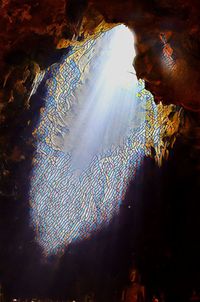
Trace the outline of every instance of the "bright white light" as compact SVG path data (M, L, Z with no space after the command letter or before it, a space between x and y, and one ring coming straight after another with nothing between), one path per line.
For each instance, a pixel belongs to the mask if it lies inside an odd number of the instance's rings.
M88 167L95 155L97 155L108 149L122 145L124 139L134 120L135 107L136 89L137 81L132 64L135 54L134 48L133 35L129 29L123 25L121 25L106 33L101 42L104 47L103 51L99 53L95 61L95 65L93 73L91 74L89 87L84 94L79 95L79 103L81 103L81 107L76 109L77 115L72 122L69 133L65 138L65 153L71 152L72 156L72 167L81 171Z
M128 83L130 88L130 81L133 81L133 76L129 73L134 72L133 65L133 60L135 56L135 53L133 41L134 38L132 32L122 25L113 30L112 37L108 46L109 52L106 60L102 64L101 76L106 80L109 87L112 85L116 88L116 86L122 84L121 88Z

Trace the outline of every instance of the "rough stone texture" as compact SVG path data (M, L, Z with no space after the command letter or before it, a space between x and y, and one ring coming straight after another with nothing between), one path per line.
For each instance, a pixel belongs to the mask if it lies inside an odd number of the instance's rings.
M1 84L5 81L11 66L22 64L26 58L35 61L43 68L52 63L52 57L60 40L64 38L70 40L78 35L83 14L92 9L103 15L107 22L122 22L130 26L135 32L137 56L135 60L135 66L138 77L146 80L146 86L155 96L155 100L182 105L187 109L195 111L200 110L198 84L200 79L199 72L199 53L200 48L199 31L200 3L196 0L159 1L117 0L104 0L100 1L96 0L55 1L49 0L40 1L20 0L2 0L1 4L0 17L0 35L1 39L0 54ZM88 14L89 19L85 26L85 30L95 28L101 20L93 14Z

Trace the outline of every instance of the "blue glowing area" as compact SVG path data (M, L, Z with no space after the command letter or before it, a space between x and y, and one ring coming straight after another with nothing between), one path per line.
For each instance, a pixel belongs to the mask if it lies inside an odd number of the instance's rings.
M132 64L135 55L134 50L134 36L127 27L120 25L94 39L88 40L84 43L74 47L61 63L54 65L47 70L48 78L46 85L47 91L44 109L41 113L40 121L35 133L37 141L35 157L33 161L34 165L31 182L30 198L31 212L31 222L36 232L36 238L46 254L55 254L74 241L79 241L87 238L108 224L114 216L118 214L120 205L130 180L134 175L146 153L147 145L150 141L157 145L160 139L160 131L156 121L157 110L151 94L145 90L143 81L137 81Z

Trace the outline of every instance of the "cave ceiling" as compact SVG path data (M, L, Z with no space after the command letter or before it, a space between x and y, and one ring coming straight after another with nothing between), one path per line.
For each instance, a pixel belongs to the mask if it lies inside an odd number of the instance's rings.
M124 23L134 30L135 36L135 43L137 55L134 64L138 78L146 80L146 86L154 95L156 101L161 101L166 104L172 103L180 105L192 111L199 111L198 85L199 81L199 11L200 2L193 0L162 1L112 0L88 0L81 0L69 1L63 0L55 1L49 0L37 1L23 0L17 1L1 0L1 21L0 19L1 41L0 52L1 86L4 86L4 91L1 90L1 95L8 97L5 89L7 78L12 77L12 70L17 66L23 65L25 61L31 61L36 63L42 68L52 64L52 53L58 54L62 52L59 46L61 41L83 39L88 34L94 34L97 27L104 19L108 24L119 23ZM105 22L103 27L108 27ZM58 56L54 55L54 61Z

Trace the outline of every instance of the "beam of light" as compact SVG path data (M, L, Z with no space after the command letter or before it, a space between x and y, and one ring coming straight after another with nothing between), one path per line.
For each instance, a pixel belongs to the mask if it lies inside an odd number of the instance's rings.
M77 117L71 122L69 134L65 138L65 152L71 152L72 162L72 167L82 171L88 167L94 156L102 152L111 148L115 148L122 145L127 133L130 128L131 122L134 123L136 91L137 82L132 63L135 56L133 40L133 34L124 25L114 29L103 37L101 42L105 47L104 52L99 55L95 60L95 66L93 69L89 86L85 94L79 95L80 108L76 108L77 112Z
M31 215L31 222L36 231L37 239L46 254L56 253L75 241L87 238L100 229L108 224L112 217L117 214L128 184L142 160L145 153L146 139L149 134L149 124L156 119L156 111L151 94L145 90L143 81L137 82L132 65L134 55L134 41L133 36L129 29L122 25L103 34L95 40L88 40L84 45L75 47L62 63L52 66L48 71L47 91L45 109L42 113L39 125L35 132L37 139L37 149L34 159L34 167L32 175L30 195ZM155 130L150 139L156 142L159 138L159 131ZM149 107L148 116L146 121L147 112L145 108L147 103Z

